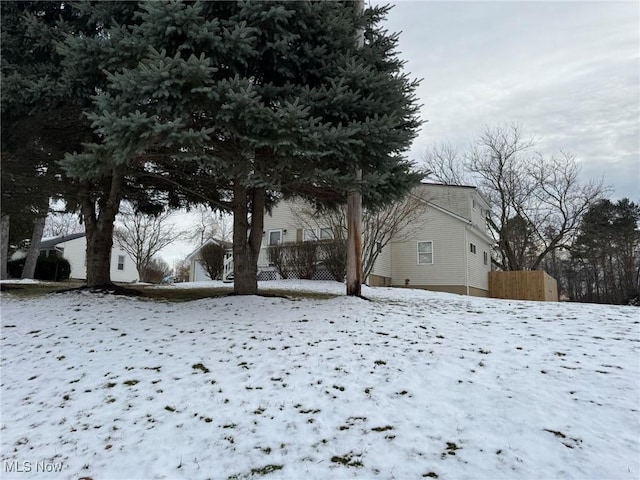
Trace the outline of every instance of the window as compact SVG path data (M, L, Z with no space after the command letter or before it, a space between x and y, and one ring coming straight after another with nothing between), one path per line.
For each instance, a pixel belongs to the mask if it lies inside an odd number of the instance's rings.
M123 255L118 255L118 259L117 270L123 271L124 269L125 256Z
M320 236L320 240L331 240L334 238L333 231L331 228L321 228L319 238Z
M317 240L317 237L315 229L304 229L303 232L303 242L313 241Z
M282 230L270 230L268 233L268 245L277 245L282 243Z
M483 255L484 265L488 265L488 254L485 250L483 253Z
M433 241L418 241L417 246L417 261L419 265L428 264L433 264Z
M305 228L303 231L303 236L302 238L304 242L310 241L325 240L330 240L334 238L333 231L331 228L321 228L315 229Z
M477 249L475 244L471 243L470 244L470 252L474 254L476 254Z

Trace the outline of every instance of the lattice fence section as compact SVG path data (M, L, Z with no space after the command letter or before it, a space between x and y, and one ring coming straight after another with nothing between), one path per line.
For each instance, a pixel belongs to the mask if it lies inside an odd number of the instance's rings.
M267 269L261 270L258 274L258 281L267 281L280 280L281 278L278 272L274 269ZM335 279L331 273L326 268L320 267L315 273L311 280L331 281ZM298 276L294 274L290 274L288 279L298 279Z
M269 281L278 280L281 278L277 271L275 269L271 270L261 270L258 274L258 278L257 276L258 281Z

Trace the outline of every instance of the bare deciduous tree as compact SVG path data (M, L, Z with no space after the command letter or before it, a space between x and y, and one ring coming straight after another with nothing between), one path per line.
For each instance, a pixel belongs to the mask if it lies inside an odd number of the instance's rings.
M194 209L196 216L195 224L192 228L189 240L195 242L199 245L204 245L209 240L215 239L227 241L231 241L232 237L232 226L233 220L231 216L227 214L212 211L208 206L200 205Z
M161 258L157 257L152 257L149 263L146 268L144 276L144 281L152 283L162 283L163 279L171 274L171 268L167 262Z
M412 236L423 227L426 221L425 211L427 198L419 187L411 192L405 199L376 210L364 209L362 219L363 244L362 249L362 264L363 278L367 279L371 273L376 261L382 250L392 241L403 241ZM298 206L294 212L303 225L309 228L327 227L332 229L335 239L344 239L346 234L346 209L316 212L310 206Z
M52 212L47 216L45 225L44 234L45 237L59 237L81 232L85 231L80 223L78 215L73 213L61 212Z
M513 124L485 129L467 154L462 157L449 147L435 147L426 153L424 160L433 177L440 181L457 184L475 184L491 203L491 211L487 221L497 244L497 255L492 260L502 270L534 270L540 268L542 261L552 252L569 247L574 238L583 213L606 193L601 180L582 184L579 180L579 167L574 156L565 152L549 157L532 151L537 141L524 135L520 126Z
M184 231L176 229L174 225L167 223L171 212L165 212L156 216L143 214L134 211L130 205L123 205L119 219L119 226L116 227L114 235L115 239L120 246L135 261L137 270L141 281L146 281L145 275L152 258L164 248L186 235Z
M185 282L189 281L190 273L190 263L186 257L176 262L174 275L177 282Z

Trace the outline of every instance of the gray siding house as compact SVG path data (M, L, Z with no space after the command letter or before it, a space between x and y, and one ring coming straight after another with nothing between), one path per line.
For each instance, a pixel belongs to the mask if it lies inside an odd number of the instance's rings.
M421 199L422 206L420 228L412 230L408 235L400 234L382 249L367 282L370 286L387 286L416 288L478 296L488 296L488 274L491 269L491 248L493 241L488 233L486 220L489 204L476 187L423 183L413 193ZM263 241L259 264L260 271L264 273L274 269L268 263L267 247L273 244L332 238L328 222L324 225L321 217L315 219L315 226L301 220L301 211L310 208L302 202L282 201L265 217Z

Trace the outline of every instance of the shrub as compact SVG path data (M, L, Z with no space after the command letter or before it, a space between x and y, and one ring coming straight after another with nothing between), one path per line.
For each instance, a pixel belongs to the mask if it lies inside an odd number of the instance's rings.
M277 271L283 279L288 279L288 254L287 245L282 244L278 244L269 246L267 250L269 262L274 265Z
M60 281L69 279L71 268L68 260L62 257L53 256L39 257L36 266L34 278L41 280Z
M25 257L20 259L12 260L7 262L7 270L9 277L14 278L20 278L22 273L23 268L25 263Z
M201 248L200 253L199 262L209 277L213 280L220 279L222 275L225 252L225 248L221 245L212 242L205 245Z
M318 242L304 242L287 245L288 253L288 268L295 277L302 279L311 279L316 271L318 260Z
M336 281L343 282L346 275L346 240L323 241L320 246L320 258L325 267L333 276Z
M69 262L64 257L51 256L46 257L39 257L37 260L34 276L35 279L49 281L61 281L69 278L71 269ZM7 262L7 270L9 275L14 278L20 278L25 262L25 258L14 260Z

